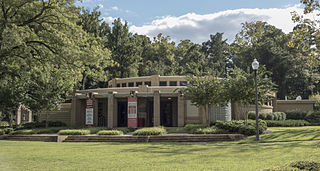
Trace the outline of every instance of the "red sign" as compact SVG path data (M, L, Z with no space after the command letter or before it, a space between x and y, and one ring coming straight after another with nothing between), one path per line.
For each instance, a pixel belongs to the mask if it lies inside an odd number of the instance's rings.
M137 128L137 97L128 97L128 127Z

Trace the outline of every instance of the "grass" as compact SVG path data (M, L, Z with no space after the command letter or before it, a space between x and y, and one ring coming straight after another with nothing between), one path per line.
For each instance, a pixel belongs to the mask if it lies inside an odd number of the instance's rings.
M250 144L219 146L221 145L191 145L179 143L61 143L39 142L28 142L0 141L0 170L77 170L81 167L81 170L247 170L258 170L274 166L283 165L292 161L301 160L310 160L319 161L320 157L319 142L299 142L268 145Z
M278 142L299 141L303 141L320 140L320 126L306 126L304 127L272 127L267 129L273 132L270 133L261 135L260 136L260 142ZM229 142L232 143L256 143L255 136L251 136L247 139L236 142Z

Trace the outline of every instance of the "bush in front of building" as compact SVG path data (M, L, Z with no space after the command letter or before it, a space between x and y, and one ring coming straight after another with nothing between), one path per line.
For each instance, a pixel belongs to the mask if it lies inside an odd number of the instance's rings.
M304 120L284 120L280 121L270 120L266 120L267 126L270 127L290 127L307 126L311 124L308 121Z
M6 121L0 121L0 127L8 127L9 125L10 124Z
M153 127L149 128L142 128L134 131L133 134L134 135L142 135L146 136L151 135L163 135L167 133L166 129L163 127Z
M207 127L207 125L203 124L187 124L183 127L190 133L194 133L197 129L202 129Z
M4 135L4 130L0 129L0 135Z
M60 135L86 135L90 134L90 130L78 129L64 129L66 130L61 130L57 133Z
M313 111L315 112L311 112L307 114L306 119L306 120L312 124L313 125L320 125L320 111Z
M254 135L256 131L255 130L255 120L248 120L246 125L244 120L234 120L230 121L217 121L215 124L216 127L227 131L230 133L238 133L250 136L250 135ZM260 134L264 132L267 128L267 123L263 120L259 119L259 123L258 121L259 127L259 132Z
M16 130L10 133L10 135L25 135L36 134L36 132L34 130L30 129L25 129L23 130Z
M5 134L9 134L15 130L12 128L4 128L3 130Z
M270 113L259 113L259 119L266 120L286 120L286 113L282 112L272 112ZM256 115L255 111L249 111L248 114L248 119L250 119L255 120L256 116Z
M97 133L99 135L123 135L123 132L119 130L102 130Z
M124 128L117 128L116 130L122 131L125 135L126 134L130 132L133 132L137 129L133 128L130 128L132 127L128 128L122 127Z
M218 127L212 126L211 127L203 128L199 128L197 129L192 133L197 134L228 134L229 132L225 130L217 128Z
M301 111L290 111L286 112L286 118L292 120L305 120L308 113L309 112Z

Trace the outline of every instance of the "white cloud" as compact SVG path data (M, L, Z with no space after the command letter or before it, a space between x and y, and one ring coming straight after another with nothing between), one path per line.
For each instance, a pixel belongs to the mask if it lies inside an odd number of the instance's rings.
M104 6L102 4L98 4L99 9L102 9Z
M120 9L116 6L113 7L111 7L112 10L117 11Z
M253 21L265 21L274 26L281 29L286 33L290 32L295 25L292 21L290 12L296 11L301 14L303 10L299 5L293 6L284 8L258 9L244 9L230 10L209 14L201 15L194 13L189 13L178 17L172 16L166 16L152 21L151 24L147 24L142 26L136 26L134 25L130 27L130 31L135 33L144 34L150 37L154 37L160 33L170 36L173 41L178 42L184 39L189 39L194 42L199 43L203 42L209 39L209 35L218 32L224 32L224 38L228 39L229 42L233 41L235 36L241 29L241 23Z

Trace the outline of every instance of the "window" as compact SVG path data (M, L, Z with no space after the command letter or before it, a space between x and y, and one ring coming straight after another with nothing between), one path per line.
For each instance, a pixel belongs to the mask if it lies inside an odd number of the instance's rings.
M144 86L145 85L151 86L151 81L148 81L144 82Z
M120 83L119 84L118 82L117 87L120 87Z
M171 86L177 86L177 81L170 81L169 84Z
M127 87L126 83L122 83L122 87Z
M142 82L136 82L136 87L139 87L137 86L142 85Z
M160 81L159 84L159 86L167 86L167 82L165 81Z
M180 81L180 86L186 86L187 85L187 81Z
M134 83L133 82L129 82L128 85L128 87L134 87Z

